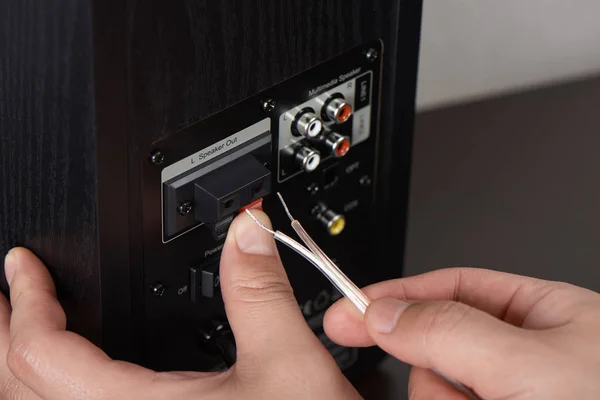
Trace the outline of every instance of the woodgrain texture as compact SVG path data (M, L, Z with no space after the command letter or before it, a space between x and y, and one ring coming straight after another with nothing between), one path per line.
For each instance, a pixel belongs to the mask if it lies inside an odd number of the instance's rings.
M140 355L144 330L144 256L141 175L144 168L154 168L147 159L154 142L371 39L382 38L385 46L381 116L382 147L381 164L387 171L380 178L404 187L408 180L407 157L392 165L391 156L395 146L402 147L401 155L409 155L415 84L418 26L407 22L420 19L420 1L386 0L181 0L7 0L0 2L0 254L17 244L29 247L43 258L58 282L59 293L67 311L71 328L101 344L113 356L135 359ZM384 181L382 210L390 197Z
M98 339L99 306L97 227L95 177L95 142L93 132L93 109L90 10L88 2L73 0L7 0L0 4L0 256L16 245L26 246L42 256L57 280L61 297L68 314L71 327L93 339Z
M291 1L269 0L223 0L218 2L206 0L189 0L178 2L154 0L136 2L131 11L131 77L136 129L144 140L161 138L179 128L202 119L355 46L368 39L380 37L389 25L384 22L387 14L397 8L397 1L332 0L324 1L302 0Z

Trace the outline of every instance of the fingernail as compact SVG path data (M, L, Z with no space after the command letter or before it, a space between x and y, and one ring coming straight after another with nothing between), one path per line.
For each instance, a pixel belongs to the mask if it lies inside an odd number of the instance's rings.
M235 224L235 239L238 247L242 252L251 254L274 255L275 253L275 246L274 239L272 234L262 229L252 220L250 216L244 214ZM255 216L259 217L256 212Z
M10 250L5 257L4 266L6 279L10 286L10 284L13 276L16 269L17 264L17 260L13 250Z
M409 305L407 302L392 298L385 298L383 299L378 299L371 304L368 309L368 322L377 332L386 334L392 332L395 328L399 318Z

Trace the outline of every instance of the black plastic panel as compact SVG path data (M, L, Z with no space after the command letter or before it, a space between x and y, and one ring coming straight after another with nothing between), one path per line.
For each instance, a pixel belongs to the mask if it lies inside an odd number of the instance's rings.
M144 271L146 288L161 283L167 290L158 298L150 289L146 293L147 348L148 364L156 369L192 369L213 370L220 360L205 355L196 345L198 327L212 319L224 319L223 303L219 296L202 294L203 265L212 265L223 244L223 240L216 240L209 229L201 225L163 243L161 221L161 177L176 163L194 156L200 149L206 149L268 118L270 122L271 153L260 161L271 170L270 195L264 196L264 209L272 217L274 226L284 230L289 223L274 194L278 191L286 198L295 215L315 238L360 286L378 279L372 269L364 267L375 250L369 232L375 229L373 216L374 192L372 183L376 165L380 76L383 53L381 41L375 40L314 68L168 137L153 144L166 158L160 168L144 162ZM353 145L345 157L337 158L324 153L321 165L311 173L299 171L282 182L278 181L279 172L285 167L285 160L280 163L279 142L281 137L290 137L290 132L280 130L281 116L298 105L318 96L328 97L328 88L316 90L322 83L337 80L337 85L357 84L363 76L368 78L368 97L360 102L360 86L355 90L359 108L369 107L368 125L369 137ZM281 249L282 257L301 307L316 332L322 331L322 312L339 294L311 265L285 249ZM346 217L346 227L339 236L331 236L324 225L312 212L318 204ZM343 350L328 341L329 350L340 357L340 367L352 366L357 350ZM352 117L341 125L326 123L329 128L352 138L356 126ZM226 158L229 154L241 151L250 141L214 158L213 163L236 163L240 160ZM205 163L167 181L164 185L166 189L174 182L196 174L211 163ZM276 105L273 110L265 110L262 104L269 99ZM366 56L369 51L378 53L375 59ZM238 175L229 178L237 183ZM174 210L163 209L165 215Z

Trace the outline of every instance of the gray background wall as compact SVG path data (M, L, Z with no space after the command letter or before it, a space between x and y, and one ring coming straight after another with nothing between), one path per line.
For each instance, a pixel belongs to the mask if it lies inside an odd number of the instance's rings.
M600 45L600 0L425 0L418 99L419 113L416 122L405 274L412 275L451 265L473 265L542 278L570 282L600 292L600 158L597 153L600 146ZM364 383L365 399L406 399L409 367L390 356L380 366L376 375ZM525 89L594 75L598 77L530 93ZM477 103L472 100L499 96L508 92L518 93ZM453 107L443 107L456 103L466 103Z
M600 1L596 0L425 0L418 99L418 105L421 110L545 83L589 74L600 70Z

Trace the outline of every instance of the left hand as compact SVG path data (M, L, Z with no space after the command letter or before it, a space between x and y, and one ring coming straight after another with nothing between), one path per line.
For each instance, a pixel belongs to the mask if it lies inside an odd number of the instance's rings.
M160 373L129 363L113 360L100 349L82 337L66 330L66 316L56 297L55 287L50 275L41 261L26 249L18 248L10 251L5 263L6 276L10 286L12 309L5 297L0 294L0 399L34 400L170 399L187 400L240 399L257 400L280 399L359 399L359 395L343 375L333 359L308 326L299 308L279 257L273 237L254 224L248 215L243 213L233 222L223 249L220 268L221 284L227 315L235 336L237 347L237 362L230 370L220 373L178 372ZM255 210L255 215L268 227L270 222L265 214Z

